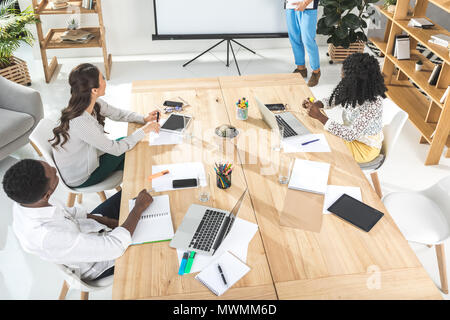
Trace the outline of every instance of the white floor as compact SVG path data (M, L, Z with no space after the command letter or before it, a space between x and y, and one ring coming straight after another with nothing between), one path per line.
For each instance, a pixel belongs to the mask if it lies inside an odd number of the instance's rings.
M0 299L57 299L62 283L62 278L56 271L55 266L23 252L11 229L12 220L11 209L12 203L0 189ZM210 77L238 74L233 62L228 69L224 63L227 54L218 50L208 54L183 69L182 64L194 57L197 53L127 57L113 57L113 63L111 79L108 83L106 99L115 105L129 109L130 88L132 80L151 79ZM443 158L440 165L432 166L423 165L429 146L418 144L420 135L409 121L403 129L395 149L379 173L383 192L414 189L419 190L433 184L450 173L450 159ZM41 61L33 59L30 48L21 48L17 55L28 62L33 82L31 86L40 92L43 100L46 117L57 120L61 109L65 107L70 95L67 79L71 69L82 62L93 62L103 71L102 58L60 59L61 67L56 77L47 85L44 80ZM289 73L294 69L293 58L290 48L285 49L261 50L254 55L242 49L237 52L239 66L243 75L254 74ZM328 95L339 80L341 65L330 65L326 56L326 47L320 47L322 76L319 86L311 89L315 96L319 99ZM433 281L440 287L439 274L434 250L421 245L411 245ZM112 137L118 137L126 134L126 125L122 124L112 126L107 122L106 131L110 132ZM38 157L28 144L12 155L18 159ZM96 194L84 195L83 204L87 209L92 209L100 202ZM111 299L113 289L109 288L90 294L90 299ZM0 162L0 179L9 167L17 160L12 158L8 158ZM59 188L55 191L54 200L65 202L67 194ZM79 299L79 292L70 290L66 299ZM447 256L450 256L450 250L447 245ZM450 295L442 295L446 299L450 299ZM111 195L114 191L109 191L106 195ZM450 275L450 266L446 270Z

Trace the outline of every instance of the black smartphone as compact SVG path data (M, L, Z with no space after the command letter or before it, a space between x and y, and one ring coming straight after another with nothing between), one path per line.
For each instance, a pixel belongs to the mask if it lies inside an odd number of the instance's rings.
M197 185L197 179L178 179L172 181L173 188L179 188L196 187Z
M271 111L284 111L285 109L285 105L281 104L265 104L266 107Z
M183 103L182 102L170 101L166 101L162 104L165 106L176 107L182 107L183 105Z

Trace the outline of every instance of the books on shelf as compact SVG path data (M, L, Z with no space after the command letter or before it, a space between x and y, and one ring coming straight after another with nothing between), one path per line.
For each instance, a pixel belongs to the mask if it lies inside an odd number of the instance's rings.
M394 51L393 56L400 60L409 59L410 59L410 40L409 35L405 35L401 34L403 35L396 35L394 45Z
M49 4L49 7L54 10L56 10L66 8L69 6L68 2L63 0L51 0Z
M443 34L437 34L432 36L431 37L429 40L430 43L436 44L447 48L450 42L450 36Z
M431 85L436 85L441 69L442 68L442 64L436 64L428 80L428 83Z
M441 104L444 104L446 99L449 94L450 88L450 86L448 86L445 92L441 98L440 101Z
M90 41L91 39L95 37L93 34L87 31L79 29L75 30L68 30L63 33L60 38L62 42L81 43L86 43Z
M430 28L435 25L434 24L425 18L411 18L410 22L408 24L409 27L426 28Z
M93 0L83 0L82 3L82 7L86 9L90 9L89 10L93 9Z

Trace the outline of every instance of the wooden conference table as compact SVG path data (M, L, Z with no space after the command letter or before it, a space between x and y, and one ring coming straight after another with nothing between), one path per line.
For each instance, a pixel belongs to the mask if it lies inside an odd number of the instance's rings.
M116 262L113 290L113 299L374 299L442 299L441 295L402 235L368 181L340 139L324 131L318 122L308 117L301 108L301 101L312 94L302 78L296 74L266 75L134 82L132 88L132 110L145 114L166 100L176 100L181 97L192 105L185 112L194 116L192 132L195 137L190 144L149 147L148 142L144 140L126 154L120 225L128 215L128 199L135 197L142 188L151 188L147 178L151 173L151 165L199 161L204 163L206 172L211 173L211 199L205 205L230 210L247 186L249 190L238 217L258 224L259 229L249 245L247 259L251 271L223 295L218 298L195 279L193 274L181 276L177 274L179 265L175 249L170 248L168 242L131 246ZM364 202L386 214L368 234L331 215L323 215L320 233L280 225L280 218L287 187L278 183L276 174L261 174L270 164L268 143L264 143L265 135L257 136L268 129L259 114L254 98L255 94L264 103L287 103L289 108L312 132L325 134L332 151L328 153L300 153L288 154L293 157L331 163L328 184L360 187ZM238 151L232 176L232 187L226 191L216 187L213 163L222 157L217 150L213 129L222 124L231 124L241 131L236 143ZM155 194L169 194L174 231L179 226L189 206L199 202L196 188ZM322 215L322 201L311 202L311 193L297 191L299 209ZM249 120L236 120L236 101L243 97L249 98ZM129 134L140 125L129 124Z

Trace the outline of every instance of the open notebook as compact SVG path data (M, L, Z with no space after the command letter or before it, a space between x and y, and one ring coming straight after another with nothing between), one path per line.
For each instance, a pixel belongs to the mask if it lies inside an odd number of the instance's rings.
M132 244L138 244L154 242L168 241L172 239L174 235L170 209L169 195L153 196L153 201L147 209L143 212L132 236ZM130 211L134 208L135 200L131 199L129 202L129 207Z
M215 294L219 297L250 271L250 268L244 263L232 254L227 251L217 259L200 272L195 278L203 284ZM225 284L218 267L220 265L224 277L227 284Z

